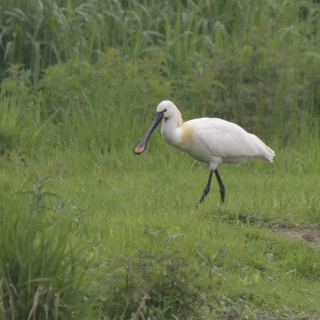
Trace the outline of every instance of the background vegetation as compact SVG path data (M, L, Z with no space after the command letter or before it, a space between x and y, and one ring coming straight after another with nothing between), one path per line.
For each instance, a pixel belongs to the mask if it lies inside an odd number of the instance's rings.
M319 155L320 75L319 35L320 4L318 0L290 1L169 1L165 3L154 1L22 1L2 0L0 6L0 163L1 167L0 186L0 319L187 319L193 318L242 319L319 318L320 278L319 252L311 237L311 247L302 241L291 241L279 231L285 228L301 228L306 224L316 231L311 236L315 239L320 221L319 182L320 159ZM208 169L165 144L158 133L153 135L146 153L139 157L134 155L133 149L149 125L158 103L169 98L180 108L185 120L202 116L219 117L236 122L262 138L276 153L275 163L271 165L257 161L238 166L221 166L221 175L227 189L227 202L221 207L216 187L198 210L195 205L207 181Z

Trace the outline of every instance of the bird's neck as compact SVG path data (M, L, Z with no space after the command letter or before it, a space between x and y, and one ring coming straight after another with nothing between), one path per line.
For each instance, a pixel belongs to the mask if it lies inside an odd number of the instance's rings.
M182 123L182 119L180 125L177 120L173 117L170 118L166 120L164 119L162 123L161 132L161 134L164 140L171 145L176 146L178 145L180 138L178 128Z

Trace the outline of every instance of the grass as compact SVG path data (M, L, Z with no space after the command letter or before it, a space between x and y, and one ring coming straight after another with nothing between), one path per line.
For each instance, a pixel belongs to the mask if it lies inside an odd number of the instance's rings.
M134 148L153 118L155 106L166 92L178 92L183 83L190 86L190 78L182 78L180 83L163 77L152 59L143 62L152 69L145 69L138 63L131 67L112 50L96 65L80 62L70 62L49 68L38 86L28 84L28 75L20 68L12 69L12 76L3 82L1 112L8 121L2 121L2 146L0 183L2 192L13 203L20 203L19 209L12 205L11 212L19 217L25 207L27 214L33 206L42 216L38 223L39 236L54 244L50 248L54 255L56 245L63 248L81 248L81 252L67 253L71 259L66 261L64 252L55 260L65 266L68 277L70 268L74 270L73 283L78 289L79 296L70 295L70 284L55 282L62 274L56 269L48 269L46 288L54 287L56 293L66 292L57 313L52 299L49 304L45 294L40 295L37 317L45 320L48 310L55 316L91 318L109 316L117 319L128 317L138 312L146 317L152 315L158 319L165 319L173 314L181 318L188 318L191 313L200 318L211 315L219 319L229 313L251 317L261 315L276 319L286 315L296 319L318 313L319 283L319 251L307 245L303 240L293 241L278 232L276 226L288 226L287 219L319 223L319 151L317 118L312 118L306 112L300 117L291 116L291 120L295 127L286 146L274 133L268 137L269 128L260 127L251 122L251 129L257 129L276 153L275 163L271 164L257 160L245 164L221 166L220 173L226 188L226 203L221 205L217 184L213 181L212 190L198 210L196 205L208 179L209 169L167 145L157 132L152 136L146 152L139 157L133 153ZM28 316L33 309L33 299L39 287L35 286L27 290L23 312ZM16 235L16 225L8 223L4 213L2 226L7 234ZM36 268L26 278L25 283L43 283ZM193 117L197 110L181 103L181 110L187 119ZM37 263L45 266L51 260L37 251L34 256ZM3 271L7 261L15 261L16 253L12 247L3 260ZM12 316L10 304L6 303L3 308L7 317ZM179 279L175 286L166 285L168 278ZM171 297L184 293L179 303ZM143 307L141 298L152 294L152 300L146 299ZM19 247L26 241L19 232ZM12 285L26 291L24 286L18 282ZM51 233L56 228L62 228L62 233ZM123 70L129 70L126 77L122 78ZM81 304L81 314L77 310L76 304ZM178 273L167 273L172 267ZM285 116L285 110L280 110L278 114ZM302 286L305 295L299 295ZM124 307L113 308L114 303ZM192 313L186 306L193 306Z
M13 192L35 189L33 180L28 179L31 174L40 177L51 176L51 181L44 186L44 197L47 208L54 208L52 213L44 213L50 221L63 221L69 225L70 236L75 246L87 243L81 255L89 261L95 271L84 276L87 283L102 276L105 258L111 261L123 253L132 255L141 250L157 256L168 250L178 250L190 261L189 271L213 287L221 306L215 305L215 314L234 308L240 313L250 315L277 311L279 315L289 313L292 318L294 310L310 312L318 309L319 293L319 250L308 248L305 242L291 240L269 228L270 225L283 224L283 218L289 215L292 219L319 223L319 181L313 173L283 172L281 165L254 161L239 166L225 165L220 170L227 192L226 204L220 205L218 188L213 182L213 189L199 209L195 206L207 181L208 169L204 166L196 164L186 156L176 153L172 159L165 161L165 155L170 147L164 146L162 154L155 155L150 151L145 155L138 157L131 153L128 168L110 169L103 155L96 160L84 159L81 155L69 157L56 151L54 155L41 157L36 161L27 159L23 162L19 159L11 166L2 171L1 186ZM283 153L276 150L279 158L291 156L290 151ZM222 249L224 254L215 262L215 256ZM94 316L88 303L87 317ZM9 161L2 157L2 166ZM304 294L300 296L302 286ZM246 310L240 309L246 304Z
M307 222L315 226L320 223L319 177L319 58L318 1L291 2L285 1L226 1L222 2L186 1L154 2L86 1L2 1L0 11L0 90L0 319L170 319L222 319L231 318L298 319L319 318L320 278L319 251L314 244L292 239L281 233L281 228ZM240 165L222 165L219 171L226 188L226 203L221 205L217 183L213 182L211 192L197 210L196 205L208 179L209 169L164 143L158 131L152 137L144 154L138 157L132 151L152 121L158 102L170 98L181 110L184 120L200 117L218 117L235 122L262 138L277 153L273 165L256 159Z
M3 319L10 318L14 319L23 318L28 319L35 318L38 312L40 319L50 318L55 319L62 316L62 318L76 310L76 306L81 296L81 274L75 271L75 261L81 261L80 248L73 248L72 243L66 240L69 222L62 219L58 222L48 218L46 210L50 209L46 205L47 197L57 195L43 190L44 186L48 179L47 178L40 180L28 179L34 181L36 188L20 190L13 195L7 192L6 188L2 184L1 201L1 215L0 224L1 236L0 245L1 249L0 270L1 275L0 284L1 301L0 306L0 314Z

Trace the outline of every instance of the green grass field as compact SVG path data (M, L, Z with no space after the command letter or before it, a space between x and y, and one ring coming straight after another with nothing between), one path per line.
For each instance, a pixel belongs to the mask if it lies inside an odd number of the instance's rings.
M0 69L1 73L0 120L0 320L81 319L280 319L309 320L320 319L320 220L319 67L319 1L259 1L171 1L162 6L160 2L80 1L4 1L0 6ZM200 206L195 208L208 179L209 168L166 144L157 129L149 141L147 150L138 157L133 150L153 120L158 103L168 98L178 106L185 120L200 117L219 117L239 124L265 141L277 153L272 164L257 160L237 165L223 165L218 168L226 189L226 202L221 206L218 185L214 179L210 193Z
M308 246L304 240L292 240L273 228L277 225L286 225L285 217L300 221L319 223L319 178L311 173L295 173L283 168L283 165L254 161L238 166L225 165L221 169L227 192L226 204L220 205L218 187L213 183L214 188L201 206L197 210L195 205L207 180L208 171L206 166L198 165L184 155L176 154L170 159L165 159L171 148L164 146L162 155L155 156L152 151L140 157L133 154L127 164L128 168L110 169L102 155L94 161L83 159L80 154L68 157L60 152L36 160L11 159L9 168L7 159L1 158L2 169L1 188L13 194L11 201L27 204L36 206L35 219L40 218L57 244L62 245L67 239L67 246L75 247L76 273L85 273L74 276L81 284L82 295L92 293L85 304L84 319L97 318L110 312L106 295L111 275L106 269L109 263L122 256L136 254L139 250L157 256L176 251L187 260L188 285L192 286L199 282L210 286L217 300L210 300L211 309L205 308L200 312L204 318L221 317L223 313L234 309L243 316L263 315L273 318L306 316L314 310L319 312L319 250ZM7 229L11 240L22 246L22 260L29 259L23 251L24 244L9 220L13 218L3 217L2 232ZM53 262L50 258L37 251L32 244L31 254L37 254L37 263L46 265ZM284 152L277 152L280 163L293 154ZM54 279L32 280L47 287ZM36 242L46 235L47 231L39 229ZM26 206L21 224L31 212ZM138 309L141 296L137 296L134 307ZM51 179L42 183L43 189L39 188L44 177ZM120 291L122 285L119 279L117 284ZM77 306L83 298L73 302ZM122 263L118 263L115 268L120 269ZM43 273L49 272L44 266ZM65 257L58 256L63 262ZM60 287L54 288L60 293ZM141 290L137 284L136 291ZM27 192L32 193L25 198ZM9 246L4 242L1 246Z

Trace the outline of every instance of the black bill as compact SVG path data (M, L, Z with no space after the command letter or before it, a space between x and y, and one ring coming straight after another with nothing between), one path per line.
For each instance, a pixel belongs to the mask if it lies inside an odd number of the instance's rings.
M151 135L154 130L161 121L163 117L163 112L157 112L156 116L155 116L150 127L143 138L142 139L135 149L135 153L139 155L140 154L146 149L147 142Z

